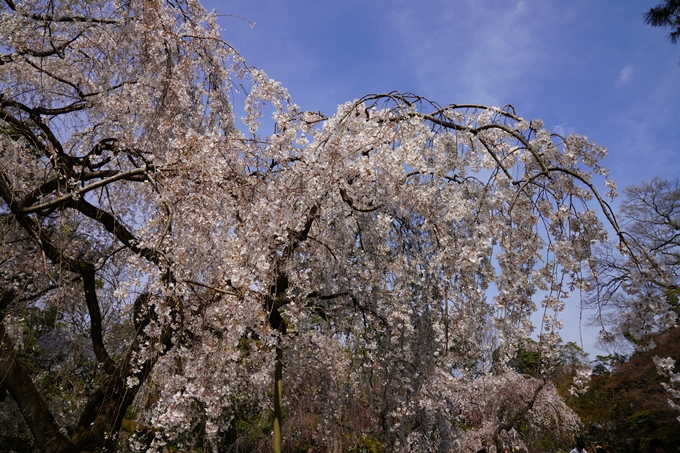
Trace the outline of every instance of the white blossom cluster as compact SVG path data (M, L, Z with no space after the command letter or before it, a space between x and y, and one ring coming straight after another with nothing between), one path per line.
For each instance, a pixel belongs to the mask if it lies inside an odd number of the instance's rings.
M670 395L670 397L667 401L671 408L680 412L680 373L675 371L675 360L669 357L665 358L660 358L654 355L653 359L656 366L657 370L661 375L669 378L669 382L662 382L662 385ZM676 418L680 421L680 415Z

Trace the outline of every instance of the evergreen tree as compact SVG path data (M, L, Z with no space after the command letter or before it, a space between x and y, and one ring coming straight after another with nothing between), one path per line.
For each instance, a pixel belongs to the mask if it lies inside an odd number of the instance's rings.
M644 14L644 19L645 23L654 27L659 27L671 29L667 39L672 43L676 43L680 37L680 0L665 0Z

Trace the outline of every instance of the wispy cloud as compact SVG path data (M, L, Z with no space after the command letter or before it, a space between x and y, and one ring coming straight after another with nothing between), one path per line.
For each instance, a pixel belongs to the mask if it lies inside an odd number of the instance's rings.
M509 94L521 90L529 74L536 75L547 68L546 56L551 52L538 36L550 21L551 12L546 5L529 0L511 2L471 1L437 1L430 10L416 9L405 4L392 10L390 17L392 25L400 36L406 55L408 69L417 71L421 91L438 93L461 102L471 101L492 104L507 102Z
M634 72L634 67L630 65L628 65L621 70L619 77L617 81L617 85L620 86L629 82Z
M567 137L570 133L575 132L576 132L574 128L570 126L569 126L567 122L563 122L559 124L551 127L550 130L555 133L562 135L563 137Z

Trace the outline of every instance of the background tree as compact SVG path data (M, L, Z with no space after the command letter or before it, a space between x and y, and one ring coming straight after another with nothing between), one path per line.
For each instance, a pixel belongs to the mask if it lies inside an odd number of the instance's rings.
M590 366L587 353L572 341L564 344L561 340L547 348L532 339L528 338L520 341L514 357L510 360L509 365L514 371L525 376L541 379L554 385L560 395L566 397L580 392L587 383L582 381L590 374Z
M661 384L668 379L658 373L653 359L655 356L664 357L680 358L680 329L676 328L657 338L657 345L655 349L637 353L628 361L614 365L611 371L602 372L592 377L587 392L580 396L568 399L567 402L578 414L590 439L602 442L606 448L620 453L644 449L652 438L658 438L664 441L668 451L678 451L677 447L680 443L680 435L678 429L677 413L668 403L669 395Z
M678 181L654 180L626 188L618 217L627 240L625 249L606 243L596 249L592 261L592 289L589 301L598 311L596 320L603 328L603 347L613 344L613 354L606 359L609 365L599 367L587 394L573 402L572 406L580 415L593 435L600 439L608 439L611 445L625 452L637 447L631 444L633 437L644 443L655 437L668 439L670 445L676 445L677 423L673 400L677 390L667 376L672 370L672 361L679 357L675 346L678 336L678 278L680 270L680 187ZM655 362L664 365L659 375ZM632 354L627 362L622 354ZM628 344L628 352L620 345Z
M644 22L654 27L660 27L670 29L670 32L667 38L671 43L676 43L680 36L680 1L676 0L664 0L644 14Z
M653 337L676 324L679 313L678 296L678 279L680 271L680 187L677 181L654 180L624 189L625 198L621 204L619 217L627 238L623 252L611 243L598 247L592 261L592 290L589 297L591 305L598 310L597 322L604 327L612 327L611 331L605 334L605 339L615 340L618 334L643 347L646 342L653 342Z

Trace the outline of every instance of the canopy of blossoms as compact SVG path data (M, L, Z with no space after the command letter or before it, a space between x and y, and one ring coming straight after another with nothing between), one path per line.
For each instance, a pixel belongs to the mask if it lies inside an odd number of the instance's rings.
M525 121L510 106L442 105L409 93L371 95L339 106L334 116L306 112L292 102L285 89L260 70L251 68L221 36L214 17L195 1L5 1L0 4L0 183L2 315L0 377L24 413L43 414L26 418L37 444L48 442L55 449L112 447L126 411L140 395L154 393L154 405L146 407L144 423L154 429L153 441L136 439L141 449L189 436L199 420L206 436L216 438L228 428L237 407L246 403L269 407L277 349L293 388L323 368L330 386L316 404L330 427L342 417L340 399L351 394L374 398L386 442L401 446L425 442L433 422L440 426L439 443L463 442L456 422L472 411L466 390L477 378L501 373L516 340L532 334L531 314L542 309L541 343L548 354L561 325L557 316L570 294L582 287L581 267L595 243L608 237L598 215L617 228L609 208L595 186L600 176L613 196L614 185L599 162L607 152L582 136L550 134L539 120ZM21 319L12 313L32 304L42 309L53 306L75 325L79 319L106 384L78 396L75 416L53 410L59 401L47 402L37 385L16 387L29 374L14 351L21 346ZM258 120L271 109L275 133L263 136ZM231 105L245 100L245 117L236 122ZM495 431L480 427L484 441L491 445ZM514 376L497 379L499 389ZM458 447L474 450L473 442Z

